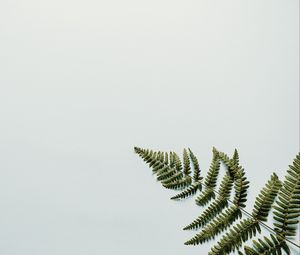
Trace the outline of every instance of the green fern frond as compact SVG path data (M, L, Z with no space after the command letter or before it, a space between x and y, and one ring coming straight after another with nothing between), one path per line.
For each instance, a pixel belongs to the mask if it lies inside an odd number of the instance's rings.
M191 150L189 147L188 151L189 150L191 161L193 165L194 174L193 176L193 180L196 182L200 181L203 178L201 177L200 176L200 169L197 157L195 155Z
M235 181L234 185L235 189L235 195L233 201L233 202L237 207L241 207L243 208L246 206L245 203L247 200L247 191L249 187L249 182L245 176L245 173L243 168L239 166L237 170L235 170Z
M203 206L209 202L212 198L215 198L214 189L216 185L217 179L219 173L220 167L220 160L217 153L216 149L213 149L213 158L207 175L204 180L205 188L202 192L196 199L196 204L202 206Z
M265 237L264 236L264 240L260 239L258 239L258 241L253 240L253 247L245 246L244 249L246 255L280 255L282 254L282 250L284 250L286 254L290 254L290 250L287 244L284 239L279 239L273 235L271 233L271 241L269 238Z
M215 188L220 168L220 160L218 156L218 154L216 150L213 150L213 158L209 169L206 178L205 176L204 182L205 186L211 188Z
M223 210L222 209L228 205L228 202L224 199L221 200L217 199L200 215L200 216L191 223L185 227L184 226L183 230L187 230L196 229L204 226L205 225L219 213Z
M176 169L179 171L181 171L183 169L181 161L179 156L174 152L173 153L174 161Z
M190 161L188 153L186 149L184 149L183 154L183 162L184 166L183 167L183 171L185 175L190 175L191 173Z
M174 167L175 165L175 161L172 150L170 153L169 151L169 163L170 167Z
M224 230L232 225L235 220L242 216L241 212L240 207L244 207L244 203L246 202L247 192L248 187L249 189L249 183L246 179L245 174L243 168L239 167L235 174L236 179L234 184L235 194L234 198L233 205L220 214L198 234L184 244L190 245L194 245L202 243L211 239Z
M256 230L260 231L259 226L259 221L266 221L270 210L276 196L280 187L281 187L281 183L278 179L277 175L273 174L270 179L262 189L256 199L254 207L252 214L253 218L244 220L239 223L228 231L223 237L217 245L212 248L212 254L226 254L232 251L241 246L243 242L247 241L249 237L250 238L256 234Z
M261 191L261 192L256 198L252 215L254 218L260 221L266 221L272 206L280 188L281 188L281 182L278 178L278 177L274 172L270 179L266 185Z
M185 242L185 245L196 245L201 244L212 239L217 235L222 232L232 224L237 219L242 217L242 214L240 209L234 205L232 205L223 212L213 219L212 222L205 226L203 230L199 233L189 240Z
M242 243L246 241L256 235L257 232L261 232L260 226L258 221L256 219L248 218L250 219L245 219L232 228L229 232L226 233L216 245L212 247L211 252L210 250L209 255L224 255L234 251L242 245Z
M164 152L159 151L159 160L162 162L164 162Z
M195 199L197 205L202 206L206 205L211 199L215 198L215 193L213 189L208 187L207 186L203 192L202 190L202 192L196 199L196 201Z
M183 174L182 172L178 172L178 170L175 174L168 178L163 180L162 183L164 185L171 183L172 183L179 180L183 178Z
M239 155L237 149L235 149L234 152L232 159L234 164L237 166L239 165Z
M282 187L281 187L278 198L274 207L274 223L275 229L278 234L283 237L290 237L295 236L300 214L300 154L299 152L294 160L292 165L290 165Z
M300 214L300 154L299 152L289 169L282 185L275 172L256 198L251 218L242 220L221 237L220 241L211 249L209 255L226 254L237 250L238 255L244 255L239 249L244 242L256 235L260 230L260 223L266 220L278 193L280 193L274 207L274 224L277 235L270 235L271 238L263 237L263 239L254 240L252 247L245 246L244 252L248 255L253 255L282 254L282 250L289 255L290 253L286 238L295 236ZM197 205L205 205L218 194L217 198L208 207L199 217L190 224L184 228L185 230L203 227L202 231L185 243L187 245L196 245L212 239L217 235L232 225L235 220L242 217L242 211L247 200L247 191L249 187L249 183L246 178L244 170L239 164L239 157L238 152L235 148L232 159L228 157L225 153L220 152L213 148L213 158L207 175L204 181L205 188L196 199ZM193 195L202 188L199 164L197 158L190 149L183 151L183 161L181 161L178 155L174 152L169 153L160 151L156 152L152 150L135 147L134 150L149 166L165 188L183 191L170 199L183 199ZM228 172L223 178L218 192L213 191L215 190L221 162L223 162L227 168ZM235 193L233 200L233 205L227 208L233 181ZM193 179L191 176L191 163L193 167Z
M194 182L192 185L185 190L178 194L170 198L173 200L180 199L184 199L193 195L199 190L201 190L201 183L197 182Z
M235 176L235 175L238 170L239 162L239 158L237 150L235 148L234 154L232 159L226 154L223 152L221 152L217 151L218 155L218 156L225 165L226 166L229 173L233 176Z
M169 156L167 152L165 152L165 158L164 163L167 165L169 165Z
M157 179L158 181L162 181L166 179L171 177L177 173L177 170L174 168L170 168L169 166L165 168L161 168L166 170L163 171L161 170L157 172Z
M230 196L230 192L233 185L233 181L230 175L229 174L225 174L219 188L218 195L217 199L196 219L190 224L184 228L184 230L195 229L201 227L205 225L225 208L228 204L228 200Z
M175 189L173 190L183 189L191 185L192 183L192 178L189 176L184 176L183 178L169 183L163 184L164 187L168 189Z

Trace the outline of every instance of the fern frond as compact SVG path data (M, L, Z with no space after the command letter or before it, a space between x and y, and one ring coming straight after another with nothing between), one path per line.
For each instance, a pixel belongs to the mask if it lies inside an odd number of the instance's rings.
M262 189L256 199L254 207L252 214L253 218L244 220L239 223L228 231L223 237L217 245L212 248L212 254L225 254L229 253L242 245L242 243L246 241L250 238L256 234L256 230L260 231L259 222L262 221L266 221L270 210L276 196L280 187L281 187L281 183L278 178L276 174L273 174L270 179Z
M189 156L186 149L184 149L183 154L183 162L184 166L183 169L183 173L186 175L190 175L191 173L190 161Z
M159 153L147 150L139 148L140 147L135 147L134 149L137 154L147 163L149 164L149 167L154 167L152 168L159 167L157 168L162 167L166 164L163 164L160 160L160 158Z
M249 183L246 179L245 174L243 168L239 167L235 174L236 178L234 185L235 193L233 204L234 204L219 215L209 224L198 234L184 244L191 245L189 244L195 245L209 240L213 238L218 234L223 231L231 225L233 224L233 222L242 216L241 212L240 207L244 207L244 203L246 202L247 192L248 187L249 189Z
M235 175L238 170L239 160L239 158L237 150L235 149L233 157L235 157L232 159L226 154L222 152L217 151L218 155L219 159L220 158L227 168L228 172L233 176Z
M167 152L165 152L164 164L165 163L167 165L169 165L169 157Z
M183 169L181 161L179 156L174 152L173 153L174 161L176 169L179 171L181 171Z
M300 214L300 154L299 152L294 160L292 165L290 165L282 187L281 187L278 198L274 207L274 223L275 229L278 234L283 237L290 237L295 236Z
M177 181L183 178L183 173L181 172L176 172L176 173L168 178L163 180L162 183L163 185L174 182L175 181Z
M206 177L205 178L204 183L206 187L214 188L216 186L217 178L219 173L220 167L220 160L218 156L218 154L216 150L213 150L213 158L209 169Z
M196 245L201 244L214 238L215 236L223 231L231 225L237 219L242 217L242 214L240 209L234 205L232 205L232 206L228 208L223 212L213 219L212 222L205 226L203 230L185 243L185 245Z
M160 181L161 181L171 177L177 173L177 170L174 168L166 167L167 168L162 168L167 170L162 171L161 170L157 172L157 177L158 175L157 180Z
M278 177L274 172L269 181L268 181L266 185L261 191L261 192L256 198L252 215L254 218L260 221L266 221L272 206L280 188L282 184Z
M164 162L164 152L159 151L159 158L158 159L162 162Z
M209 255L224 255L234 251L242 245L242 243L246 241L256 235L257 232L261 232L260 226L258 221L256 219L248 218L250 219L245 219L232 228L229 232L225 234L217 244L213 247L209 253Z
M160 174L161 174L168 170L169 168L169 166L165 165L163 162L159 161L157 161L152 167L152 169L153 173Z
M194 172L193 179L195 182L199 181L203 178L201 177L200 176L200 169L197 157L194 154L189 147L188 151L189 150L191 161L193 165Z
M178 194L170 198L173 200L178 199L184 199L193 195L199 190L201 190L201 183L197 182L194 182L192 185L185 190Z
M243 168L239 166L237 170L235 170L235 177L236 179L234 185L235 191L235 195L233 201L233 202L237 207L241 207L243 208L246 206L245 203L247 200L247 191L249 187L249 182L245 176L244 170Z
M232 159L233 161L233 165L234 163L237 167L239 164L239 155L237 149L235 149L234 152Z
M300 152L289 167L283 185L279 180L275 172L256 198L251 218L242 220L230 229L211 250L209 255L223 254L227 254L238 249L246 241L256 235L257 231L260 232L260 226L261 222L266 221L273 204L278 193L280 193L274 207L274 223L276 236L270 235L271 238L265 237L256 241L254 239L252 247L245 246L244 252L248 255L253 255L282 254L282 250L289 255L290 253L286 238L295 236L300 214ZM247 200L247 191L249 187L249 183L245 176L244 170L239 164L239 157L238 152L235 148L232 159L228 157L225 153L219 152L213 147L213 158L207 175L204 181L205 188L196 199L197 205L205 205L218 194L217 198L208 207L201 215L184 229L195 229L203 226L203 230L184 244L189 245L195 245L210 240L233 224L234 221L242 217L242 211ZM168 153L135 147L134 150L149 166L166 189L184 190L170 199L183 199L193 195L202 188L199 164L197 158L190 149L183 151L183 161L181 161L178 155L174 152ZM218 192L213 191L215 190L221 162L223 162L227 168L228 172L223 178ZM233 200L233 205L227 208L233 181L235 192ZM191 176L191 163L193 167L193 179ZM239 249L236 253L243 255Z
M192 181L192 178L189 176L184 176L183 178L169 183L163 184L164 187L168 189L172 189L176 190L185 188L191 185Z
M218 156L218 154L215 148L213 150L213 158L207 175L204 180L205 188L202 192L196 199L196 204L202 206L203 206L209 202L212 198L215 198L214 190L213 189L215 188L220 168L220 160Z
M195 199L197 205L202 206L206 205L211 199L215 198L215 193L213 189L208 187L207 186L203 192L202 190L202 192L196 199L196 201Z
M230 175L229 174L225 174L222 181L220 185L220 188L218 192L218 196L216 200L196 219L190 224L184 228L184 230L195 229L201 227L205 225L225 208L228 204L228 200L230 196L230 192L233 185L233 181Z
M253 240L253 247L245 246L244 249L246 255L280 255L282 254L282 250L284 250L286 254L290 254L290 250L287 244L283 239L279 239L273 235L271 233L271 241L269 238L265 237L264 236L264 240L260 239L258 239L258 241Z
M217 199L200 215L200 216L191 223L185 227L184 226L183 230L187 230L196 229L204 226L205 225L219 213L223 210L222 209L228 205L228 202L224 199L221 200Z
M170 167L174 167L175 165L175 159L172 151L170 152L169 153L169 163Z

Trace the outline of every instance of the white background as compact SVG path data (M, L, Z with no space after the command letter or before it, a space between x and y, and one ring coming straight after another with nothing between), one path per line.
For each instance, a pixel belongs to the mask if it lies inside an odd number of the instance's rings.
M207 254L212 243L194 247L186 247L182 243L195 233L181 231L182 227L194 219L201 210L191 201L180 203L168 200L173 193L162 189L151 175L151 171L133 152L134 145L161 150L174 150L180 153L184 147L190 146L198 156L203 173L207 173L213 145L229 154L237 147L251 184L248 208L249 212L258 192L274 170L282 178L299 149L299 1L292 0L213 1L209 0L175 1L160 0L148 1L129 1L1 0L0 5L0 245L0 255L131 254L167 254L178 255Z

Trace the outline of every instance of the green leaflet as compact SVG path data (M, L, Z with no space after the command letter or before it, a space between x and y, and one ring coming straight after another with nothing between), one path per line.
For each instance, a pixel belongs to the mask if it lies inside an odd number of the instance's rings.
M271 178L258 196L257 195L252 215L255 219L256 219L260 221L267 221L267 218L278 192L282 185L280 180L279 180L277 175L274 172Z
M290 165L282 187L280 190L278 199L274 208L274 212L275 228L277 232L280 236L287 237L285 236L291 237L295 236L296 232L297 225L299 221L300 211L300 152L294 160L292 165Z

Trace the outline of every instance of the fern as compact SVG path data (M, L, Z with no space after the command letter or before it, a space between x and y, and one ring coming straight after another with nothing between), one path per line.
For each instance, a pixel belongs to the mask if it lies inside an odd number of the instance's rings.
M191 173L190 161L188 153L186 149L184 149L183 155L183 159L184 167L183 171L185 175L190 175Z
M202 206L203 206L208 203L211 199L215 197L214 189L216 185L217 179L219 173L220 167L220 160L218 156L218 154L215 148L213 150L213 157L210 168L206 177L204 181L205 186L205 190L196 198L196 204Z
M281 187L281 183L278 178L276 174L273 174L270 179L262 190L256 199L254 207L252 214L253 218L245 219L229 230L215 246L211 250L209 254L213 255L222 254L227 254L239 247L246 241L250 238L256 234L256 231L260 232L260 228L259 221L267 221L267 216L269 212L280 187Z
M208 172L203 182L200 173L200 169L198 159L190 149L184 149L183 154L183 161L181 161L178 155L174 152L167 153L159 151L147 150L135 147L135 152L147 163L164 187L168 189L183 190L170 198L174 200L184 199L193 195L202 190L202 184L205 188L196 199L197 204L203 206L207 204L214 199L198 218L184 228L184 230L192 229L203 228L199 233L185 243L187 245L196 245L212 239L219 234L231 226L237 219L242 218L243 209L246 205L249 183L245 175L245 171L239 164L239 154L235 148L232 158L214 148L213 149L213 158ZM246 255L279 254L285 253L290 254L290 250L287 244L289 238L295 236L300 214L300 155L299 153L289 167L283 185L275 173L274 173L256 198L253 210L249 218L241 220L226 233L221 238L211 250L209 255L224 254L228 254L236 250L239 255L244 254L239 249L245 241L252 238L258 233L260 233L260 225L267 220L270 211L277 195L279 193L276 203L273 207L274 213L274 230L276 235L271 234L269 238L265 236L259 239L253 241L252 247L245 246L244 251ZM215 190L221 162L226 166L227 172L224 176L217 193ZM229 200L232 186L234 187L235 193L232 201ZM228 201L232 204L229 208Z
M185 176L180 179L175 181L164 184L163 185L165 188L170 189L178 190L179 189L183 189L191 185L192 183L192 178L189 176Z
M205 225L218 214L222 211L222 209L228 205L228 201L233 183L233 181L230 175L229 174L225 174L221 183L219 191L217 192L219 195L215 201L195 220L190 224L184 228L184 230L195 229L201 227Z
M193 178L194 182L198 182L203 178L200 175L200 169L199 164L197 158L191 150L190 148L189 150L191 161L193 165L194 173Z
M178 194L170 198L174 200L177 199L184 199L193 195L198 191L196 190L201 190L201 184L197 182L194 183L189 187L185 190Z
M286 172L288 173L285 178L282 189L280 191L278 199L276 202L276 206L274 206L275 212L274 210L275 229L278 234L283 237L291 237L295 236L297 224L299 223L300 209L300 152L294 160L293 165L289 166L289 170Z
M215 236L223 231L229 226L237 219L242 217L242 214L239 208L235 206L231 206L219 215L201 231L201 232L197 234L192 238L184 243L186 245L196 245L201 244L214 238Z
M285 254L290 254L290 250L287 244L283 239L279 239L273 235L272 234L270 235L271 239L268 238L264 236L264 240L260 239L258 239L258 241L253 240L253 248L247 246L246 245L244 249L246 255L264 255L268 254L281 255L283 250L287 253Z
M300 209L300 152L294 160L292 165L290 165L286 175L285 180L279 191L278 199L276 202L277 205L273 206L274 210L273 212L275 221L274 224L277 235L276 237L272 235L271 236L272 241L266 237L264 237L264 241L259 238L257 243L257 241L253 241L253 249L245 245L245 252L247 255L252 254L281 254L281 250L283 250L288 254L290 254L290 251L285 239L286 236L291 237L295 236L296 232L297 224L299 223Z
M242 216L240 207L244 207L244 203L246 202L247 190L249 186L249 182L245 178L243 169L239 168L236 173L236 179L234 187L235 189L234 204L219 215L199 233L191 239L184 244L189 245L195 245L200 244L213 238L218 234L223 231L227 228L236 220Z

